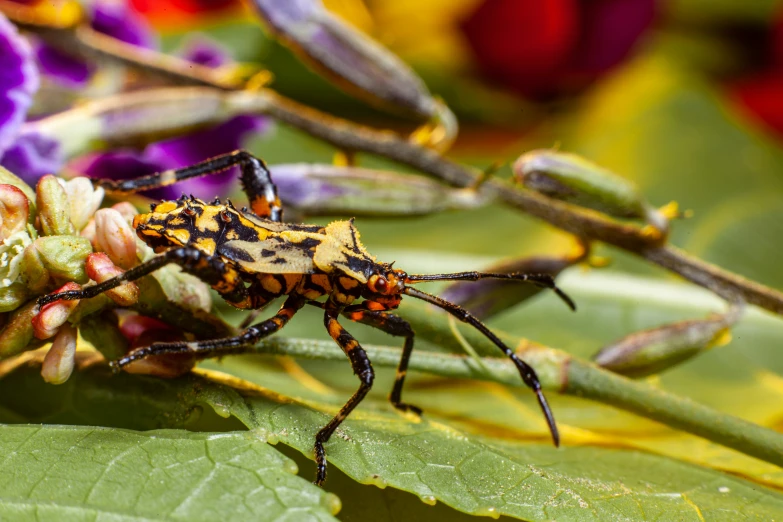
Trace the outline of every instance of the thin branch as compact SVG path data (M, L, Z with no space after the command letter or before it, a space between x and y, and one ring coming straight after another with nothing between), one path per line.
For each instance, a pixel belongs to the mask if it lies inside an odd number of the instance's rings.
M581 397L607 404L688 432L711 441L783 467L783 434L685 399L640 382L634 381L601 369L558 350L538 347L524 353L527 362L535 367L545 389L553 389L565 394ZM482 363L491 370L489 374L475 361L465 356L422 351L416 351L412 356L408 370L416 370L444 377L487 380L513 386L524 386L514 365L504 359L484 358ZM285 355L322 360L345 361L345 354L331 341L300 339L290 339L278 337L265 340L255 347L258 353ZM398 364L401 350L387 347L363 345L375 366L394 368Z

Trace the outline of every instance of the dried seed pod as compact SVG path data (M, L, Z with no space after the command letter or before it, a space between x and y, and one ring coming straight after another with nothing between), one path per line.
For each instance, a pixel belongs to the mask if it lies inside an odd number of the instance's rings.
M12 185L6 184L0 184L0 240L4 240L17 233L24 230L29 219L30 202L22 190Z
M44 380L48 383L57 385L66 382L72 373L74 368L77 339L77 329L66 322L60 327L58 332L55 337L51 347L44 358L41 369L41 374Z
M422 81L405 63L379 44L329 13L320 0L300 0L289 2L282 2L275 0L252 0L252 4L271 31L309 64L342 87L360 97L422 120L431 120L438 112L437 104Z
M106 254L102 253L92 253L87 256L85 265L88 276L93 280L100 283L124 273L124 270L116 266ZM138 301L139 293L139 288L135 283L130 282L104 292L104 293L120 306L130 306L134 304Z
M668 227L668 219L646 202L635 184L577 155L547 150L536 150L523 155L513 165L514 177L526 187L550 197L596 210L615 217L634 219L642 219L664 232Z
M61 235L72 235L76 232L70 220L70 206L66 191L54 175L46 175L40 179L36 187L36 200L40 229L45 236Z
M98 210L95 214L95 227L96 231L95 240L100 250L107 253L112 262L125 269L131 268L137 263L136 246L136 235L134 231L120 212L112 208Z
M742 312L742 306L732 306L726 314L715 314L705 319L682 321L633 333L601 349L593 358L595 363L609 370L631 377L642 377L658 373L675 366L705 351L729 338L730 328L739 318Z
M34 336L38 339L47 339L52 337L57 333L59 329L68 319L72 310L78 305L79 300L66 300L60 299L42 307L38 313L32 318L33 332ZM62 292L82 289L77 283L70 282L57 289L55 292Z
M69 213L71 222L77 231L83 230L98 209L99 209L104 197L104 189L100 187L94 188L91 181L85 177L76 177L64 183L64 188L67 195L69 206Z

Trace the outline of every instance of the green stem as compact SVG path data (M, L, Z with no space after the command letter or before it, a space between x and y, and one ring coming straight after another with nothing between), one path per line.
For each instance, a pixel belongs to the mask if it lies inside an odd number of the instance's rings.
M783 466L783 435L774 431L655 388L641 382L637 382L609 372L558 350L538 346L524 353L525 360L536 368L544 388L558 390L562 393L585 398L613 406L687 432L779 466ZM503 359L485 358L482 363L490 370L489 375L475 360L465 356L419 350L412 355L409 369L451 378L488 380L511 386L524 386L515 366ZM324 340L294 339L278 337L263 341L255 347L258 353L285 355L319 360L344 361L346 356L333 342ZM397 367L401 349L371 345L363 345L374 366Z

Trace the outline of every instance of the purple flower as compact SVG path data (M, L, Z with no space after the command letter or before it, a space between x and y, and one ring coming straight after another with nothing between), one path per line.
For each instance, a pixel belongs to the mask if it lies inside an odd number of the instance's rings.
M103 0L92 3L91 22L91 27L96 31L107 35L126 43L150 49L157 48L158 43L155 34L143 18L130 7L123 2Z
M32 50L25 40L19 35L15 27L4 15L0 14L0 157L13 144L20 127L24 121L33 97L39 86L39 78L32 55Z
M127 149L103 153L90 154L76 160L69 166L75 171L90 177L118 179L130 179L160 171L184 167L215 156L241 148L245 137L252 133L264 132L268 127L267 121L264 117L241 115L233 118L215 127L185 136L170 139L150 144L141 153ZM229 193L238 176L233 168L223 173L185 181L172 186L146 192L147 196L163 199L175 199L184 193L191 193L206 198Z
M0 163L4 167L21 178L30 185L34 185L42 175L58 173L62 166L64 158L59 142L42 134L31 132L24 132L17 136L15 141L5 152Z

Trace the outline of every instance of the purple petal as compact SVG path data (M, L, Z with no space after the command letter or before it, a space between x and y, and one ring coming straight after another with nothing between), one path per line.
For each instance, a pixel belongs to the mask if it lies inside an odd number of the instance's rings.
M11 146L32 102L32 98L39 85L39 78L30 46L18 33L14 25L8 21L4 15L0 14L0 155Z
M35 51L38 64L42 73L54 81L66 87L75 89L84 87L89 81L92 71L90 66L85 62L44 43L40 43L36 47Z
M70 165L74 170L90 177L117 179L131 179L164 170L188 166L206 159L241 148L245 137L252 133L264 132L268 127L267 121L264 117L239 115L215 127L188 135L150 144L141 153L127 150L95 154L78 159ZM185 192L206 198L229 193L238 177L234 168L226 172L185 181L172 186L145 192L148 197L164 199L175 199Z
M34 132L30 132L19 135L13 144L3 155L0 164L32 186L34 186L40 177L47 174L56 174L62 169L64 158L61 148L60 143L50 137Z
M120 2L108 0L100 0L92 4L91 26L94 30L113 37L126 43L152 49L157 47L157 39L152 29L143 18L124 2Z
M182 58L191 62L209 67L216 68L226 64L232 61L229 50L217 42L205 36L196 36L189 39L178 53Z

